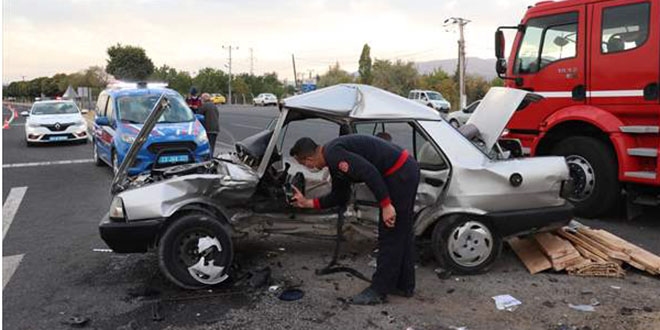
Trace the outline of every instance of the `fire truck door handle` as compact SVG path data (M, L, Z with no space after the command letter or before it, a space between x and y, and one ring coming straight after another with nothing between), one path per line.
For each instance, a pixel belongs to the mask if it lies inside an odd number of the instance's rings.
M650 101L658 99L660 92L660 87L658 83L654 82L649 84L645 86L643 93L644 95L644 99Z
M583 85L576 85L572 90L572 99L576 101L581 101L585 99L586 97L586 87Z

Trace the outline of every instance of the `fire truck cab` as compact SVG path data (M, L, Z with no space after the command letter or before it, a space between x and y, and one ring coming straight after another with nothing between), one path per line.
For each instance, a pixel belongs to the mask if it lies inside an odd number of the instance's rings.
M616 204L623 190L631 202L657 205L660 198L660 161L658 156L660 144L660 0L569 0L540 2L529 8L519 25L499 27L495 35L497 64L496 70L507 86L532 91L543 96L543 100L518 111L509 123L507 137L519 139L525 152L531 155L564 155L569 166L576 190L570 200L575 204L577 215L589 217L601 216ZM507 61L504 57L504 29L518 30Z

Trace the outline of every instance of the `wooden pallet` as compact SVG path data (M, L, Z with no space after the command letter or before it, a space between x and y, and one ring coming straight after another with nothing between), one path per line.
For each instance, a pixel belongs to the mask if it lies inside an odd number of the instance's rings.
M593 229L573 221L572 227L565 227L553 232L538 233L531 237L509 239L509 244L528 270L533 274L550 269L557 271L566 270L569 274L579 276L623 277L625 273L621 266L624 263L653 275L660 275L660 257L631 243L626 241L611 233L601 229Z

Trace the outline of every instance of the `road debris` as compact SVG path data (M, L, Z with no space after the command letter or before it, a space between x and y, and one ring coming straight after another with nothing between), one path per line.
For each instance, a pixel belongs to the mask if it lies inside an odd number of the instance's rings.
M303 291L299 289L287 289L283 291L282 292L278 297L280 300L287 301L293 301L298 300L304 297L304 291Z
M545 301L541 304L544 306L550 308L554 308L556 304L553 302L549 301Z
M510 295L498 295L491 298L495 301L496 307L499 310L506 310L512 312L514 311L523 303Z
M616 236L611 233L601 229L593 229L576 221L571 221L570 225L551 232L538 233L530 237L509 239L508 243L531 274L551 269L558 271L566 270L570 275L583 276L614 277L622 277L626 274L621 265L625 263L639 270L644 271L652 275L660 275L660 257Z
M90 320L88 317L80 316L73 316L62 322L64 324L72 326L70 327L75 327L80 328L85 327Z
M577 305L569 304L568 306L573 309L576 310L586 312L594 312L595 310L594 306L590 305Z

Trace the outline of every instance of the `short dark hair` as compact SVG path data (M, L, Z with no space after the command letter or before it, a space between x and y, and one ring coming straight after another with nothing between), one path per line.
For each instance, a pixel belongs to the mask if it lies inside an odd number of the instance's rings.
M314 154L318 146L318 145L315 141L308 137L303 137L296 141L296 142L290 151L290 156L295 157L308 157Z

